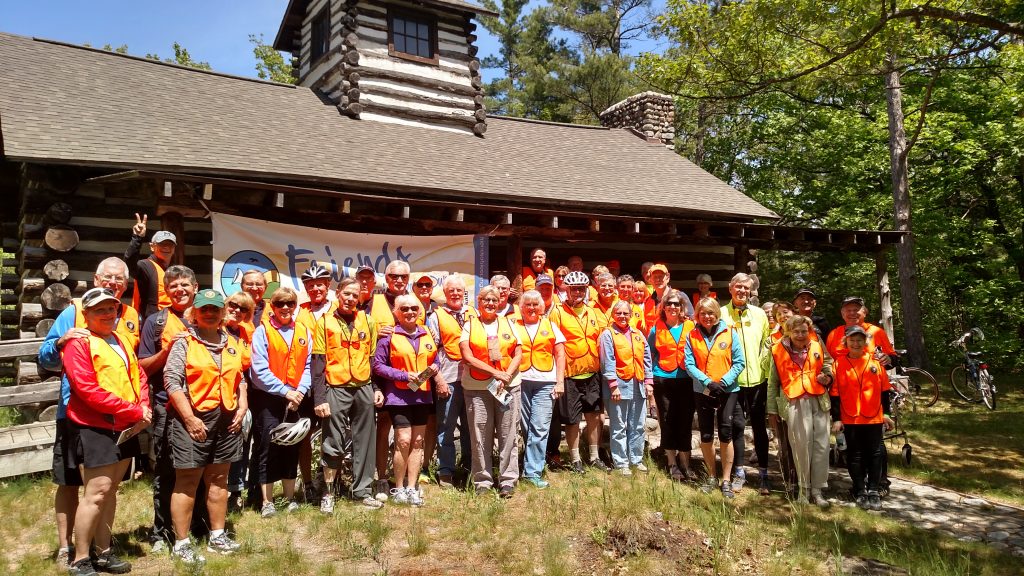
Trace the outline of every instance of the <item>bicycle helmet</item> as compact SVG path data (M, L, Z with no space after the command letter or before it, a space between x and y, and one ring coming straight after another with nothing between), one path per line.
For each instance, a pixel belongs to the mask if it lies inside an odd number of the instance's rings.
M586 286L590 283L589 279L585 273L581 271L571 271L566 276L563 282L566 286Z
M301 274L301 281L305 282L306 281L318 279L330 279L331 275L329 271L324 267L318 264L314 264Z
M296 444L304 438L308 433L311 427L311 423L309 418L301 418L295 422L283 422L274 428L271 433L271 439L272 443L283 446L291 446Z

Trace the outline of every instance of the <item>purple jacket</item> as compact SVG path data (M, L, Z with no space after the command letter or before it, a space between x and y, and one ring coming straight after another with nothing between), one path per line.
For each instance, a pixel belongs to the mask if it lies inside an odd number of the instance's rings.
M372 371L378 387L384 395L385 405L398 406L425 404L433 404L433 399L430 390L424 390L414 391L406 389L399 389L394 386L394 381L408 382L408 376L406 372L392 367L390 355L391 341L391 335L380 338L375 353L371 360ZM414 350L418 352L421 341L424 337L429 338L427 331L419 325L412 334L407 332L399 325L395 325L394 330L407 336ZM437 368L436 360L432 365Z

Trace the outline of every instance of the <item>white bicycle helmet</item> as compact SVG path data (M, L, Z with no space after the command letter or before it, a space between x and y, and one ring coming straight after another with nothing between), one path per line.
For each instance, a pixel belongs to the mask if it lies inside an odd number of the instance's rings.
M579 271L572 271L568 273L563 282L567 286L586 286L591 282L585 272Z
M311 423L309 418L301 418L295 422L283 422L274 428L271 433L271 439L272 443L283 446L291 446L296 444L304 438L308 433L311 427Z
M319 279L330 279L331 275L329 271L324 267L318 264L314 264L301 274L301 281L306 282L304 281Z

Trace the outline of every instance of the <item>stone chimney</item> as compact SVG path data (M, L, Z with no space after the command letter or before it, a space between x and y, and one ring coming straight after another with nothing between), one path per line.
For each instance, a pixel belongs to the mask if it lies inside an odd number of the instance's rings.
M669 148L673 148L674 130L674 102L672 96L649 91L631 96L613 105L599 114L601 125L606 127L630 129L650 142L661 142Z

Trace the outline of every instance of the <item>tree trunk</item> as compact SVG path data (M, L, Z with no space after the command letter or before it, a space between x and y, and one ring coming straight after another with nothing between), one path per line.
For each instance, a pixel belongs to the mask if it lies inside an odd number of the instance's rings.
M885 76L888 118L890 159L896 230L908 233L897 247L898 268L905 340L910 364L918 366L928 366L928 360L924 341L920 300L912 230L907 151L907 143L902 106L902 91L899 72L891 64Z

